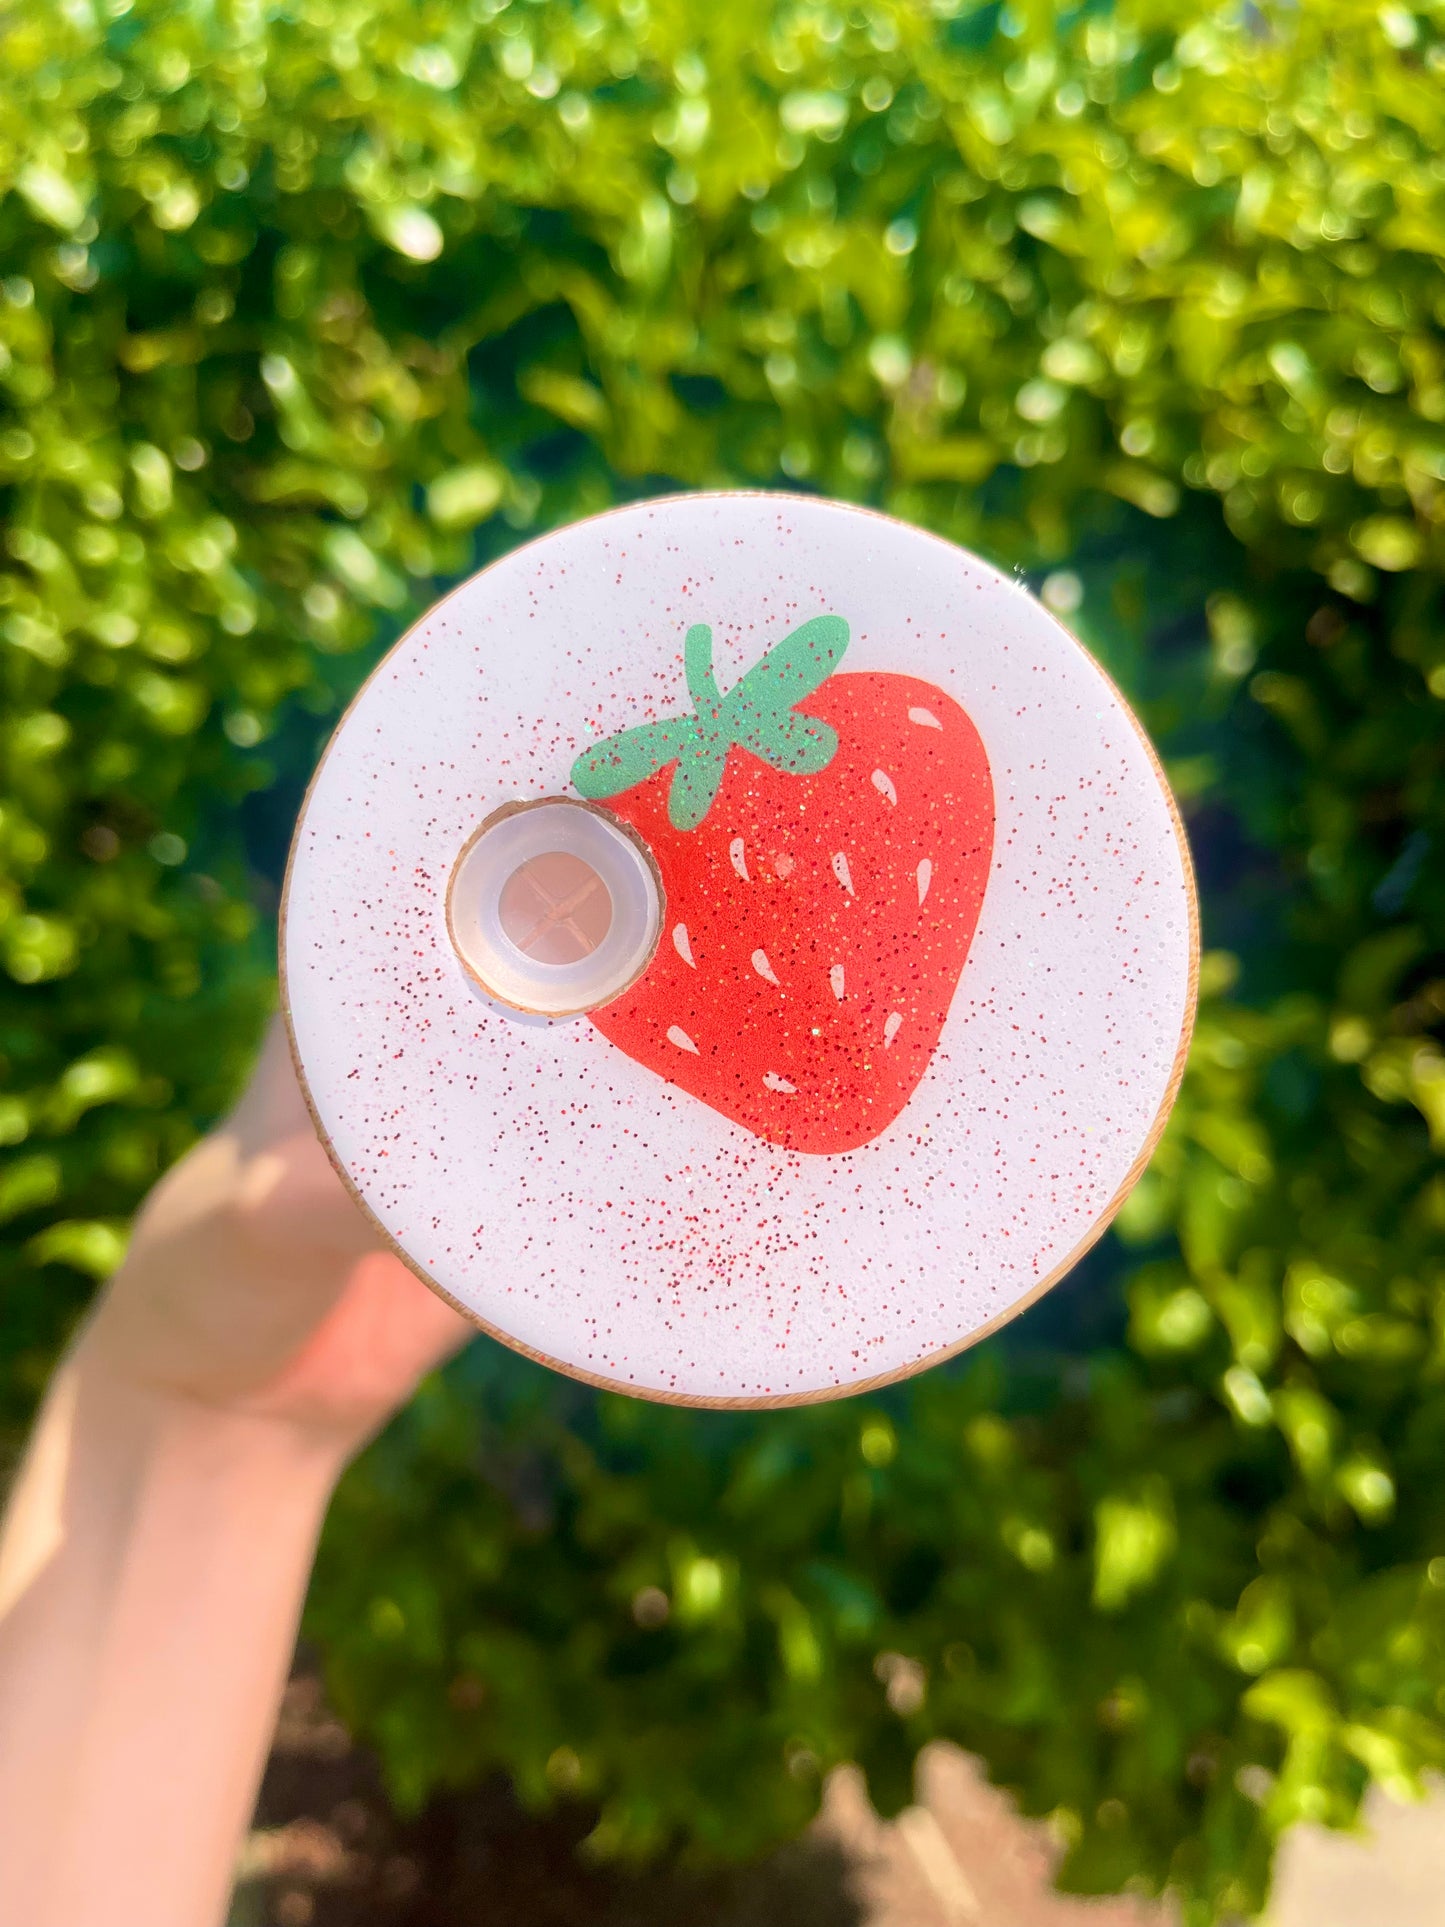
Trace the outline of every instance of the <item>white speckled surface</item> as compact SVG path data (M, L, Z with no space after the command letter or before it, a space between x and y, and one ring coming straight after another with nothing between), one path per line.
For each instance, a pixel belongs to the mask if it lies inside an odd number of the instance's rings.
M299 1059L317 1116L349 1181L407 1260L497 1335L574 1373L662 1398L749 1401L817 1397L912 1368L960 1344L1027 1298L1091 1238L1161 1123L1192 1011L1193 901L1175 818L1152 756L1122 702L1083 650L1022 590L968 554L886 518L805 498L743 495L679 498L620 511L540 539L462 586L400 642L369 681L330 745L296 834L283 937L287 1001ZM482 818L506 800L566 792L573 757L601 734L684 708L681 639L690 622L711 623L724 688L788 627L819 610L843 615L853 630L843 670L896 672L932 682L966 709L989 754L997 819L991 871L977 931L933 1062L901 1116L869 1145L838 1156L794 1154L767 1143L631 1060L585 1018L552 1024L502 1015L471 989L447 940L443 898L453 859Z

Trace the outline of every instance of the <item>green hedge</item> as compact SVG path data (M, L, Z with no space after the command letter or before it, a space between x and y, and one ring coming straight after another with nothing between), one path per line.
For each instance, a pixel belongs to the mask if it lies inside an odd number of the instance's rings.
M335 1507L310 1610L339 1703L378 1744L400 1801L500 1763L530 1798L593 1798L600 1851L748 1853L803 1822L834 1759L859 1757L885 1807L907 1798L913 1752L930 1735L955 1736L1070 1840L1065 1880L1085 1890L1172 1885L1200 1924L1258 1905L1278 1832L1300 1816L1346 1824L1371 1778L1401 1792L1445 1758L1445 1052L1445 730L1445 10L1336 0L1204 10L1147 0L1081 6L653 0L34 1L7 19L0 70L0 629L4 671L0 983L4 1412L13 1437L90 1279L114 1265L135 1197L235 1088L272 992L266 871L305 768L376 643L462 569L540 528L661 487L773 483L877 502L1025 570L1127 684L1164 748L1201 857L1207 955L1198 1042L1174 1125L1092 1279L977 1359L882 1400L751 1420L596 1399L479 1345L357 1467ZM1129 1331L1106 1327L1126 1272ZM1074 1355L1040 1363L1040 1332Z

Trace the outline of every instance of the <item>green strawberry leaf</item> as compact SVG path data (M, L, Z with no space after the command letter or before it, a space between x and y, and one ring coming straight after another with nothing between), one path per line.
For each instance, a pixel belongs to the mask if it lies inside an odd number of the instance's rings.
M596 800L624 792L695 749L699 733L692 718L683 717L631 727L605 739L577 757L571 772L572 783L584 797Z
M832 673L848 645L849 627L841 617L825 615L809 619L766 653L725 696L718 690L712 664L713 633L706 623L690 626L683 645L685 674L694 714L627 728L585 751L575 760L570 777L579 794L594 801L622 793L675 762L676 768L669 794L669 820L678 830L691 831L705 819L721 785L729 752L738 747L784 774L816 774L828 765L839 748L836 732L826 723L794 708Z
M791 712L784 725L756 731L749 729L740 730L734 738L735 744L777 769L797 775L818 773L831 762L839 747L837 734L830 724L816 718Z
M669 820L675 829L690 831L700 825L715 799L724 774L727 754L726 746L704 745L694 754L680 759L669 794Z
M814 690L833 672L845 651L849 640L849 625L838 616L826 615L810 619L767 652L730 692L725 703L752 702L773 710L787 709Z

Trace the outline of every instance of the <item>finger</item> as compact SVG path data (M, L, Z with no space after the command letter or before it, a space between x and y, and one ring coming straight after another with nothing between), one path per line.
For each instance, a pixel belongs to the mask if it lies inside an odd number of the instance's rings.
M388 1253L376 1253L362 1260L352 1271L343 1293L267 1391L264 1402L294 1410L311 1402L326 1419L370 1431L409 1396L417 1381L460 1348L473 1333L467 1321Z
M300 1134L271 1142L248 1154L240 1198L247 1211L266 1220L273 1238L288 1240L310 1255L324 1254L348 1262L382 1245L382 1234L337 1171L307 1122Z
M299 1135L314 1136L316 1128L299 1078L287 1029L279 1012L269 1022L248 1084L225 1123L247 1152Z

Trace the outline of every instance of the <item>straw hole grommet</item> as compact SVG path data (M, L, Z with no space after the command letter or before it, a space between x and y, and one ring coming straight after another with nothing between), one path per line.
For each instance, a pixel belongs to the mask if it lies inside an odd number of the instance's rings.
M652 853L630 827L600 807L561 796L507 805L489 815L462 847L448 882L446 909L449 938L462 967L488 996L528 1014L556 1017L579 1015L611 1002L643 974L655 952L663 925L664 893Z

